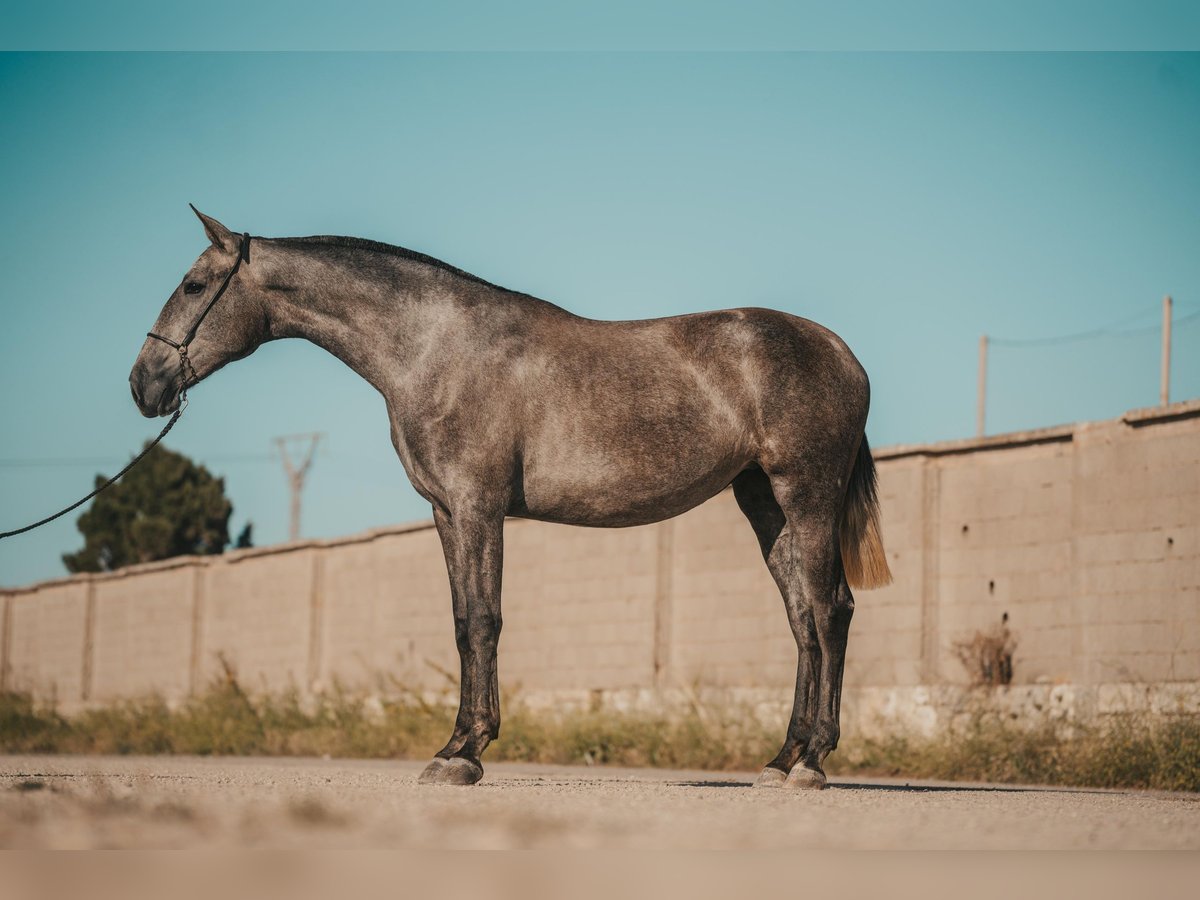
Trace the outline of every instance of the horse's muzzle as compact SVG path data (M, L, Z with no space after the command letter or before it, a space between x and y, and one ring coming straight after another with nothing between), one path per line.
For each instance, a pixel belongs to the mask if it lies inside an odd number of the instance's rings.
M175 411L179 405L180 386L178 373L168 370L161 371L152 375L143 364L137 363L131 372L129 380L132 397L142 415L149 418L167 415Z

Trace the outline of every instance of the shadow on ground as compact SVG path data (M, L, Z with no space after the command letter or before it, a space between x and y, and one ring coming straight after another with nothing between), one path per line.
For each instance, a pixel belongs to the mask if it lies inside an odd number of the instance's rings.
M884 783L842 783L830 782L827 786L827 790L862 791L882 791L916 793L951 792L982 793L1016 793L1111 794L1115 791L1083 788L1030 786L983 786L971 784L957 785L898 784ZM732 788L752 788L752 782L742 781L692 780L666 782L672 786L687 787Z

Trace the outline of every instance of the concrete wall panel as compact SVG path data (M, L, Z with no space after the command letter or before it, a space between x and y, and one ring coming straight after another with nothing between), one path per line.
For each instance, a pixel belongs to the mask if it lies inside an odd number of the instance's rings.
M11 633L7 636L9 651L6 685L7 689L30 692L39 699L56 702L68 707L82 702L84 690L87 600L90 583L85 580L49 584L38 589L14 595L10 599L9 621Z
M192 643L193 592L199 568L181 567L166 570L146 572L134 578L97 580L94 584L94 601L90 700L101 701L152 694L174 699L186 695L190 688Z
M655 528L585 529L514 520L506 524L503 619L500 670L501 683L513 690L596 690L646 686L653 683L658 536Z
M320 683L327 685L335 679L350 687L397 686L413 690L436 690L450 687L459 674L448 580L436 531L431 527L359 542L333 546L324 551L322 593L324 634L320 658Z
M279 553L264 553L222 562L206 567L204 582L204 615L198 650L200 679L204 684L222 675L222 659L232 667L246 689L253 691L265 690L308 689L312 604L315 549L302 549Z

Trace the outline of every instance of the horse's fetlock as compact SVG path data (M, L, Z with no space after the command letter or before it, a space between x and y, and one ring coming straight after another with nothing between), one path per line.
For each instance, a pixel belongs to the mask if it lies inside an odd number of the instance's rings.
M840 737L840 726L836 723L824 723L817 726L810 740L809 746L820 753L820 758L823 759L825 755L837 748Z

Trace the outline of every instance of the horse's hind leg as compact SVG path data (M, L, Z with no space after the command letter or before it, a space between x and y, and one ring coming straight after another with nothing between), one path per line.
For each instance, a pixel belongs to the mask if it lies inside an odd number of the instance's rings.
M789 621L797 646L797 670L793 706L784 743L778 755L770 762L759 780L759 784L781 783L808 744L814 723L817 684L814 660L819 654L812 604L804 595L793 560L792 534L785 516L773 493L769 478L758 468L742 472L733 482L735 498L754 529L765 561L783 597Z
M822 765L828 754L837 747L840 734L840 704L845 657L849 628L854 608L854 601L841 564L839 555L836 565L837 586L829 603L818 605L815 612L818 639L821 652L820 683L820 699L814 731L799 763L807 771L821 773L822 786L824 782ZM797 770L793 768L789 781L798 779Z
M778 755L770 762L756 784L763 786L787 785L798 788L822 788L826 780L820 764L837 743L841 674L852 603L842 575L836 540L839 498L834 489L779 475L769 478L759 469L744 471L733 483L735 497L754 528L767 565L782 594L797 647L798 659L794 702L785 741Z

